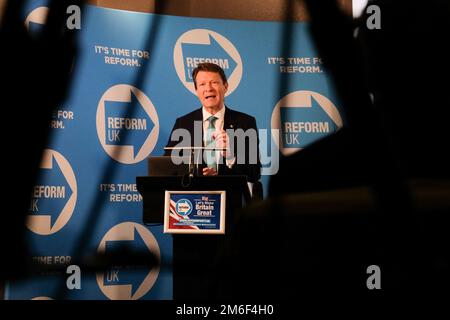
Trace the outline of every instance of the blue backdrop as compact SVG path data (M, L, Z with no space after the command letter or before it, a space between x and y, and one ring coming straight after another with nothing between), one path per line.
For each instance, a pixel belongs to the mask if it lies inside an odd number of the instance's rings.
M278 156L286 156L339 129L343 124L343 116L327 75L311 41L307 23L293 23L289 54L282 50L284 30L283 23L190 18L137 13L88 6L82 17L80 34L79 53L73 67L73 81L67 99L55 112L51 123L52 137L44 154L40 175L33 193L27 225L30 254L34 262L48 266L69 265L74 256L88 257L124 246L129 250L149 250L161 260L161 268L132 270L122 267L112 267L104 272L95 273L82 271L81 290L68 290L66 286L67 275L49 271L18 282L9 283L6 292L8 299L54 298L79 299L172 299L172 238L162 233L162 226L143 226L142 221L142 199L136 189L135 178L147 174L147 156L162 154L175 119L199 107L190 73L198 62L211 61L223 66L229 80L229 88L225 101L228 107L256 116L258 126L263 167L263 183L266 190L269 177L278 170ZM25 15L31 32L40 32L45 1L31 1Z

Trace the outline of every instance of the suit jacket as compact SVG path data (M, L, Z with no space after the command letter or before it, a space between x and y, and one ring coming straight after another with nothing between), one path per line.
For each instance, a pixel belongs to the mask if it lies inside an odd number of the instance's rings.
M249 182L254 182L260 179L261 166L259 152L259 138L257 137L256 142L256 146L252 145L250 139L246 138L244 143L245 147L245 159L244 163L240 163L239 159L243 159L240 153L234 165L230 168L226 165L226 160L222 157L219 167L218 175L246 175ZM188 114L177 119L175 123L168 141L166 147L173 147L181 143L178 141L171 141L172 133L178 129L185 129L189 131L191 137L190 141L182 141L182 146L194 146L199 147L204 146L203 137L203 120L202 107ZM223 129L226 131L228 129L241 129L245 131L249 129L253 129L257 132L256 122L255 118L247 114L230 109L225 106L224 123ZM250 148L256 148L256 163L250 164ZM238 156L237 151L239 146L237 137L234 137L234 150L232 150L234 157ZM194 123L198 120L196 136L194 136ZM164 155L170 155L171 151L167 150Z

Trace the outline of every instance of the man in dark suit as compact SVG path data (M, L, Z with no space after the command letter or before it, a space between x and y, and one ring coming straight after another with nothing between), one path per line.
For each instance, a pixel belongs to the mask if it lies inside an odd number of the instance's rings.
M247 114L229 109L224 103L224 98L228 88L228 83L224 72L218 65L210 63L201 63L193 71L192 76L196 92L201 104L200 108L177 119L175 123L168 142L167 147L197 147L220 148L224 150L206 150L195 155L195 162L200 157L201 169L196 172L200 175L212 176L217 175L246 175L249 182L256 182L260 177L261 164L259 158L258 137L255 118ZM174 277L175 281L174 298L183 300L190 299L205 301L210 299L209 292L210 280L213 276L212 270L216 269L215 262L223 244L232 234L231 227L232 216L227 216L227 235L212 235L207 238L190 235L181 241L174 240ZM180 150L166 150L165 155L171 155L174 162L180 155Z
M193 70L194 88L203 107L177 119L166 147L202 147L227 149L219 151L206 150L203 155L202 175L246 175L249 182L259 181L261 166L259 156L259 142L255 118L247 114L230 109L224 105L224 98L228 88L228 83L224 71L218 65L211 63L201 63ZM177 151L166 150L165 155L180 155Z

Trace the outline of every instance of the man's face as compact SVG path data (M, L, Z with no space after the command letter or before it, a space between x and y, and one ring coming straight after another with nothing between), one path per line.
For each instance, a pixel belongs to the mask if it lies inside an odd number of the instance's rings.
M204 71L199 71L196 76L196 81L197 87L196 92L199 99L201 103L205 108L215 112L219 111L224 102L224 97L228 87L228 83L223 83L219 73Z

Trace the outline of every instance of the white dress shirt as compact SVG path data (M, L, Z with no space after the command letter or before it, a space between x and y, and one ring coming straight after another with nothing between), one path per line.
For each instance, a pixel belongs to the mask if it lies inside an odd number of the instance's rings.
M207 137L207 132L209 125L209 120L208 122L209 117L213 116L217 118L217 119L214 124L215 129L218 130L223 130L224 126L224 124L225 106L223 105L221 109L216 113L213 115L207 111L204 107L202 107L203 123L203 137L204 145L206 145ZM231 169L235 162L236 158L234 157L230 159L226 159L226 163L229 168ZM218 160L221 154L219 153L221 152L217 152L216 156ZM218 161L216 162L219 163Z

